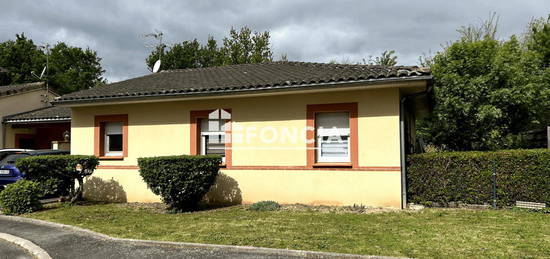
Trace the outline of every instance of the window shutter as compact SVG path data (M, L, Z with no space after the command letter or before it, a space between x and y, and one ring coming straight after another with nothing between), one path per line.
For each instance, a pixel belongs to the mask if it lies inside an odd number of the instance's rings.
M122 133L123 122L108 122L106 123L105 124L105 134L108 135L121 135Z
M345 112L332 112L330 113L318 113L316 116L316 120L317 134L320 136L347 136L350 134L349 125L349 113Z

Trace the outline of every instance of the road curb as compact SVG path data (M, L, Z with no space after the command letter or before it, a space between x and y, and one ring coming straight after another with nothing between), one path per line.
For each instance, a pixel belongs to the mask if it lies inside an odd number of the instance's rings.
M0 239L12 243L21 247L30 253L30 254L39 259L52 259L52 258L45 250L28 240L12 235L5 233L0 233Z
M389 259L396 258L398 257L370 256L349 254L298 250L283 249L267 248L247 246L220 245L214 244L189 243L185 242L156 241L152 240L144 240L121 238L112 237L104 234L95 232L90 230L74 226L35 219L13 216L0 215L0 218L6 219L18 222L30 223L45 226L64 229L92 236L99 239L138 244L144 245L161 246L174 246L182 248L195 249L205 249L226 251L250 253L283 256L293 256L305 258L350 258Z

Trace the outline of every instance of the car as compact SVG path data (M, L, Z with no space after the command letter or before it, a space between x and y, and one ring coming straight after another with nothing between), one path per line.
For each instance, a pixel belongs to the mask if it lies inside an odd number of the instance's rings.
M30 149L0 149L0 161L6 157L6 156L19 152L23 152L34 151Z
M8 184L10 184L25 178L25 174L16 168L15 164L17 160L23 158L31 156L48 155L65 155L70 153L69 151L57 150L34 150L30 151L19 151L8 155L3 158L0 162L0 188Z

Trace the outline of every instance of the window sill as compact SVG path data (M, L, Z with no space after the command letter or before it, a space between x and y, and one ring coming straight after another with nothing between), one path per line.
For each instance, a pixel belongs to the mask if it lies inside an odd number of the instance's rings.
M124 157L122 156L100 156L99 159L102 160L124 160Z
M332 167L345 168L351 168L353 167L352 163L345 162L341 163L332 163L326 162L328 163L314 163L313 166L315 168L328 168Z

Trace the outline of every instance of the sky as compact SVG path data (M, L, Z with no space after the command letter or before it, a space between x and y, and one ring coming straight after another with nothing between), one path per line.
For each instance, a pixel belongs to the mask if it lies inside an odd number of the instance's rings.
M74 46L96 50L102 59L102 66L106 71L104 75L110 83L150 73L146 66L145 61L155 41L142 35L159 30L163 32L166 44L172 44L195 38L204 43L209 35L220 41L226 36L231 27L249 26L253 31L269 31L271 35L271 46L276 60L284 54L292 61L328 62L333 61L361 62L365 58L378 55L385 50L396 50L399 65L418 65L418 56L438 52L444 44L458 38L456 29L464 25L479 24L495 13L499 16L499 37L504 40L513 34L520 35L525 31L526 26L532 18L547 17L550 13L550 0L464 0L460 1L444 0L387 0L383 1L365 0L348 1L300 0L244 0L142 1L138 0L82 1L55 1L51 0L31 1L20 0L14 1L0 0L0 41L15 39L15 34L23 33L37 44L53 44L62 41Z

